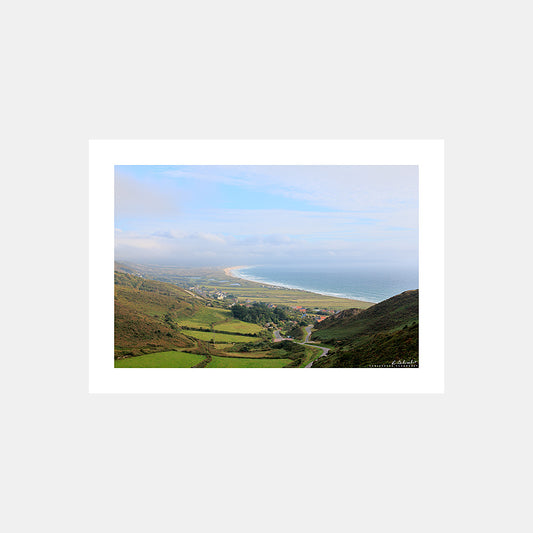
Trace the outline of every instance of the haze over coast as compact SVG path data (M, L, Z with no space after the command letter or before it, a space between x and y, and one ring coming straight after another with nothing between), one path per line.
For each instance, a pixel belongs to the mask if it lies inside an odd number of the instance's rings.
M178 256L183 261L181 266L212 267L219 265L284 265L297 263L308 266L328 263L346 266L371 262L380 265L399 263L416 267L418 263L418 167L411 166L133 166L117 165L115 169L115 258L120 261L173 266Z

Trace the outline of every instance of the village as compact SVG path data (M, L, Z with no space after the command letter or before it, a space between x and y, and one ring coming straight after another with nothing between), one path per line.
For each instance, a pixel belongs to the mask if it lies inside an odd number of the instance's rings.
M189 290L202 297L210 300L214 300L221 303L223 307L230 308L239 303L247 307L251 307L254 304L262 302L247 298L239 302L239 298L232 294L219 289L196 285L187 287ZM336 312L334 310L326 308L310 308L296 305L286 307L296 312L295 322L304 320L308 323L316 322L317 324ZM271 303L266 303L268 309L275 309L278 305ZM273 324L265 324L266 327L273 326ZM208 302L207 305L212 307L212 303Z

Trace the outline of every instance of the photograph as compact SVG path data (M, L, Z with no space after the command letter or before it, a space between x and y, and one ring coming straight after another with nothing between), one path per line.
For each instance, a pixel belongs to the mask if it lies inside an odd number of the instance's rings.
M114 368L280 368L395 368L407 373L419 370L419 169L417 165L114 165Z

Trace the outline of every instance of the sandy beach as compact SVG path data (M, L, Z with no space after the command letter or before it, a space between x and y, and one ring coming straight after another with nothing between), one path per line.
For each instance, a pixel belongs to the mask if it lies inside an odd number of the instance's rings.
M238 277L234 275L232 271L236 269L245 268L246 268L246 265L238 265L240 266L235 266L224 268L224 273L228 276L237 278Z

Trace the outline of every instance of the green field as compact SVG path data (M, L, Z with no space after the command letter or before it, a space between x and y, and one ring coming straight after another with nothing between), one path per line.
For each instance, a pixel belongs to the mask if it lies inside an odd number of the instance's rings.
M162 352L115 360L115 368L189 368L194 366L204 359L205 356L183 352L175 351Z
M249 359L265 358L269 358L276 359L286 355L286 353L281 354L272 350L257 350L259 351L239 352L235 352L231 351L226 354L232 356L230 357ZM218 350L223 350L222 345L217 345L216 348Z
M212 356L212 361L207 366L207 368L281 368L291 363L291 359L264 359L242 358L226 357Z
M231 333L233 332L242 333L257 333L265 329L256 324L244 322L233 318L230 310L225 309L205 307L201 309L192 316L178 319L179 326L196 328L201 327L213 327L213 329Z
M209 307L204 307L189 317L180 317L178 320L179 325L187 327L209 327L212 325L232 319L231 311L224 309Z
M206 341L210 341L214 339L214 343L236 343L257 342L261 339L258 337L253 337L241 335L234 335L223 333L217 333L206 331L201 331L185 330L184 333L189 336L202 340Z
M227 332L250 333L257 333L265 329L257 324L245 322L235 319L231 319L226 322L214 324L214 329Z
M216 349L219 350L226 350L231 348L235 345L232 343L217 343L216 345Z
M301 306L311 308L326 308L339 310L356 307L365 308L370 307L372 303L323 295L318 294L301 290L281 288L235 278L226 278L237 282L242 286L237 287L214 281L209 281L201 284L206 288L223 290L233 295L238 298L241 303L247 300L290 306Z

